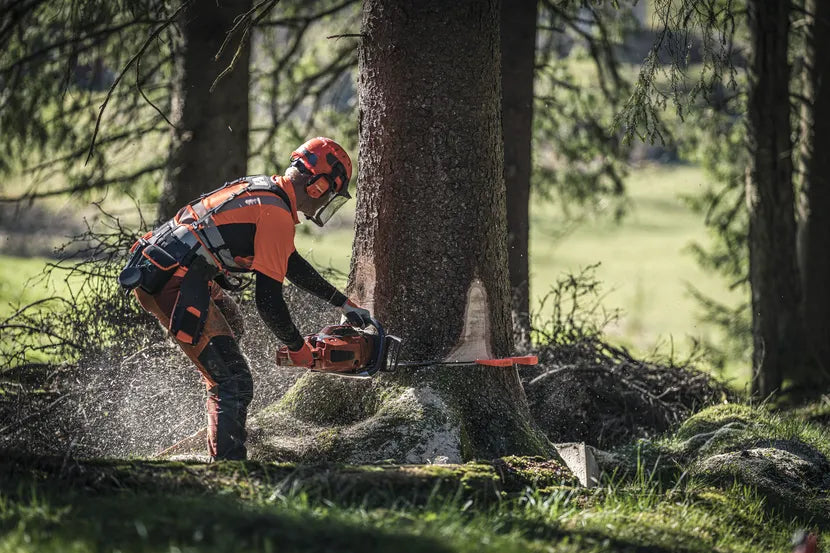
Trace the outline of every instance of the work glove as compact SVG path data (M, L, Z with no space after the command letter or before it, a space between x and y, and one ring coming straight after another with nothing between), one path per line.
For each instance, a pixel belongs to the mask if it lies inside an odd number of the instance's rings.
M293 351L289 349L288 352L288 356L294 366L312 368L314 364L314 360L312 350L307 340L304 340L302 346L299 350Z
M368 310L357 305L348 298L341 308L343 312L344 319L353 323L360 320L360 326L364 326L369 323L369 319L371 318L371 314Z

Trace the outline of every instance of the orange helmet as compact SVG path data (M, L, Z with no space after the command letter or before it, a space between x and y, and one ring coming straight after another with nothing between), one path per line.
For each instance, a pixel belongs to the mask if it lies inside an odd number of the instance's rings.
M296 167L302 172L313 175L306 189L307 193L313 198L318 198L331 191L335 194L343 194L348 197L347 191L352 172L352 164L348 155L342 147L333 140L323 137L316 137L299 146L291 155L291 165Z

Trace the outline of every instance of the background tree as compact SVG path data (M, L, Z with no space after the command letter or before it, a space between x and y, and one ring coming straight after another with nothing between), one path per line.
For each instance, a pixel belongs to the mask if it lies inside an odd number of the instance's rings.
M171 106L171 122L173 126L164 188L158 206L159 219L169 218L182 206L206 191L247 173L249 116L249 72L250 42L244 35L237 49L223 48L227 33L237 18L243 18L251 9L253 0L223 0L209 3L190 2L185 9L182 18L180 43L176 49L174 72L175 84ZM217 80L226 68L233 69Z
M748 124L747 135L751 161L747 177L747 202L750 216L749 231L750 282L752 290L754 353L752 391L763 397L779 390L787 370L801 362L802 332L800 313L800 289L795 252L796 232L792 178L792 152L789 91L790 68L788 58L790 15L790 0L751 0L748 4L748 15L753 45L749 71Z
M353 29L359 15L356 0L307 3L285 1L268 0L246 10L250 3L224 2L205 8L193 2L164 3L153 0L132 0L120 3L79 0L58 4L40 1L14 3L0 14L0 121L3 137L0 171L6 176L3 201L11 202L72 194L100 197L108 192L127 193L143 203L158 201L166 168L170 179L186 170L193 149L217 147L221 154L205 156L181 183L189 192L169 180L166 195L178 193L181 199L162 200L176 206L229 178L220 167L206 182L197 171L236 159L234 171L246 172L240 158L245 150L259 171L277 171L285 162L285 151L323 128L337 128L347 144L356 143L353 73L356 67L355 41L326 40L327 32L343 33ZM207 93L217 75L228 68L235 56L234 70L218 82L213 93ZM250 111L259 123L247 131L235 121L245 119ZM196 105L201 100L217 115L206 118ZM247 63L252 43L258 54ZM244 82L249 82L248 95L239 93ZM191 69L196 60L204 64L197 72ZM221 59L214 60L224 42Z
M12 201L103 190L130 191L157 181L163 167L163 136L169 127L156 110L165 111L169 95L164 75L172 54L170 47L178 7L152 1L136 0L122 3L78 1L57 4L43 1L16 2L0 13L0 126L3 136L0 168L6 183L20 181L26 184L12 191L7 188L3 200ZM95 148L89 147L94 134Z
M537 0L523 0L518 2L503 2L501 11L502 95L502 119L504 142L504 176L507 193L508 260L514 325L522 342L529 341L530 320L529 287L529 209L532 155L531 150L533 114L533 88L536 51Z
M514 325L519 341L527 345L530 337L529 204L532 194L557 200L561 209L572 221L600 211L606 203L614 206L614 217L622 216L624 199L624 177L630 149L621 143L619 133L612 128L613 112L627 93L628 84L621 74L618 51L623 48L624 37L636 28L626 1L612 9L582 2L560 4L544 0L502 4L502 50L503 125L507 194L508 247ZM573 62L586 61L581 74L575 74ZM542 152L535 163L533 151Z
M659 113L671 100L684 122L697 115L705 138L692 144L711 173L723 183L721 190L712 190L697 202L720 239L715 250L696 249L704 264L718 269L734 279L734 286L748 285L748 303L733 310L704 298L710 317L732 328L732 336L739 338L745 328L752 337L753 393L764 396L781 391L786 381L797 382L801 375L813 372L803 354L805 346L801 302L801 281L809 270L802 262L801 279L796 261L796 225L794 209L792 118L796 115L791 100L800 97L790 71L789 54L802 37L791 30L792 3L747 1L745 12L738 3L688 2L656 2L657 15L664 26L641 72L640 79L626 113L636 117L626 120L632 129L639 124L652 139L660 135ZM694 30L699 32L704 62L699 81L689 87L684 70L684 59ZM670 57L669 89L659 86L653 78L659 67L660 52ZM816 139L804 132L802 151ZM809 228L809 214L803 212L802 228Z
M799 213L798 240L799 266L802 286L805 332L810 363L801 364L802 369L791 376L805 390L826 390L830 381L830 289L830 257L826 254L830 239L830 158L826 154L830 149L830 56L826 55L830 48L830 3L814 0L808 0L805 7L806 31L802 83L803 102L801 113L801 141L799 171L800 192L798 209Z

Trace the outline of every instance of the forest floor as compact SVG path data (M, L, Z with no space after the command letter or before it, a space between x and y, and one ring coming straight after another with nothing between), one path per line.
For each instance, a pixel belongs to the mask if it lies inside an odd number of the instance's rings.
M590 489L576 487L560 466L540 459L512 458L458 465L393 466L296 465L285 463L224 462L210 465L141 460L82 460L7 454L0 456L0 552L85 552L370 551L425 552L475 551L622 552L789 552L792 535L801 528L819 535L819 551L830 551L821 534L830 528L830 432L830 400L790 413L774 413L762 407L728 404L707 408L660 438L629 444L598 456L606 474L601 485Z

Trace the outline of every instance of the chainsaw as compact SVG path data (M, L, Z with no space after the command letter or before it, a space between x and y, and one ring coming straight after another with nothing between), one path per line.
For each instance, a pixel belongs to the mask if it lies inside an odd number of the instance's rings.
M517 365L536 365L539 359L534 355L491 359L478 359L467 361L450 361L443 359L436 359L421 361L398 361L402 340L386 333L382 325L372 317L363 317L355 313L349 313L345 324L325 326L319 333L305 336L312 350L313 360L312 371L331 373L341 376L364 378L372 376L380 371L391 372L399 367L408 368L415 368L439 365L446 366L483 366L506 367ZM284 346L277 351L277 366L295 366L288 355L288 348Z
M386 333L382 325L372 317L363 317L355 313L349 313L345 324L327 326L317 333L305 337L311 348L313 357L312 371L332 373L342 376L370 377L380 371L393 371L397 365L397 358L401 345L401 339ZM288 348L284 346L277 351L277 366L294 366L288 354Z

